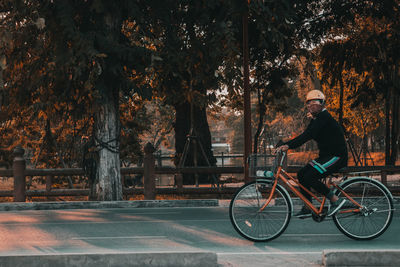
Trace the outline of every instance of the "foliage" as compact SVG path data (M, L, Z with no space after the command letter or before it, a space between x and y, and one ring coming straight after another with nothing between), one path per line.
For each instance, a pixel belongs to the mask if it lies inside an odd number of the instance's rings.
M347 21L339 28L332 32L332 36L323 46L320 53L323 72L323 81L333 86L341 83L351 88L351 93L347 100L352 101L352 107L363 106L375 110L374 105L377 99L382 99L385 104L385 122L386 126L385 143L386 164L395 164L398 151L398 141L400 137L399 115L400 87L400 73L398 68L400 61L398 52L400 19L398 15L399 9L399 0L390 0L388 1L356 1L352 4L357 5L357 12L351 11L353 19ZM350 75L347 73L355 73Z
M200 148L197 149L198 154L194 154L192 148L188 152L188 157L185 166L193 165L197 156L197 164L201 166L216 163L211 151L211 137L205 110L208 105L216 101L216 92L220 90L220 84L224 78L220 73L224 60L235 55L234 50L236 46L231 45L232 30L227 17L233 7L228 4L232 1L174 1L163 1L162 6L155 2L148 5L151 31L152 35L148 35L134 24L129 24L130 40L143 46L151 46L155 53L152 65L146 69L146 75L136 81L140 83L148 81L154 89L154 99L162 99L164 108L170 106L174 108L174 120L173 124L166 123L166 130L173 126L175 138L176 165L181 161L188 135L195 136L205 151L206 160ZM161 136L167 134L162 132Z
M33 152L33 162L37 161L46 134L42 131L48 119L51 123L51 131L56 144L62 147L63 155L58 155L64 159L71 158L68 165L80 162L78 154L82 136L91 136L93 121L92 116L96 111L97 103L101 104L104 100L104 91L111 87L129 95L133 87L127 73L134 68L136 72L143 70L150 60L150 54L147 49L131 45L126 37L118 33L118 25L116 25L117 43L108 36L104 20L110 13L118 13L122 22L124 17L135 16L142 19L140 8L133 1L120 1L114 2L97 0L96 1L2 1L1 9L3 13L1 22L2 58L5 63L3 72L4 86L1 91L3 125L2 130L11 134L4 148L9 149L19 143ZM131 120L135 118L134 107L129 115ZM127 136L132 144L139 141ZM56 162L46 167L57 167ZM141 131L138 126L136 131Z
M171 127L181 127L183 135L174 143L185 142L190 124L190 105L194 104L197 116L196 120L205 139L209 137L205 110L213 105L231 106L235 115L241 114L243 105L242 71L243 16L248 10L251 83L251 89L257 96L253 130L260 136L265 122L264 133L285 130L284 136L296 134L305 122L301 102L306 89L319 85L315 72L316 64L321 73L322 88L330 99L329 108L335 111L339 109L339 90L342 81L345 95L344 115L346 128L358 136L364 136L378 127L383 110L376 100L386 101L399 96L399 31L398 0L378 1L313 0L309 1L263 0L246 1L224 0L211 1L165 0L119 0L115 1L97 0L78 1L74 0L2 0L0 4L0 115L2 147L9 152L17 143L28 149L33 164L42 167L76 166L80 164L83 148L93 137L96 125L96 115L110 99L119 114L117 144L111 149L121 154L121 160L127 165L141 158L141 140L153 134L152 142L157 146L171 131ZM241 123L238 115L227 122L238 125L235 136L240 139ZM395 107L389 113L393 121L388 125L396 125ZM284 119L279 112L286 108L290 117ZM152 98L156 111L147 101ZM225 94L224 100L219 101L220 94Z
M320 52L323 59L324 81L331 72L332 74L331 84L338 83L340 78L342 78L342 70L352 71L358 74L362 78L363 83L357 85L358 81L352 77L345 77L349 85L353 87L351 98L354 98L354 106L361 104L367 105L374 102L378 94L386 96L388 88L394 87L399 91L398 74L395 70L399 64L400 60L397 51L399 44L398 32L399 20L397 15L397 21L386 18L379 20L369 17L361 17L356 20L356 26L345 30L343 34L344 38L340 40L333 40L325 44Z
M3 111L4 124L9 121L15 126L15 121L29 121L28 127L47 126L39 148L38 140L40 133L36 130L36 137L25 142L36 142L36 148L32 145L32 153L36 153L36 159L40 159L40 155L44 155L42 148L49 147L46 163L58 164L52 161L57 153L65 168L64 158L68 157L65 147L61 153L56 147L58 137L64 137L62 141L72 147L82 147L86 151L69 155L76 162L83 158L91 185L91 196L101 200L117 200L122 198L122 192L119 169L120 161L121 124L119 118L120 97L129 97L134 90L143 93L148 87L143 85L138 89L130 77L132 73L139 74L151 63L151 51L143 47L133 45L122 32L123 23L129 18L135 18L146 25L144 13L138 1L107 1L103 0L81 1L70 0L66 1L37 1L2 1L1 33L3 62L3 74L4 86L1 94L5 103ZM71 135L70 129L57 133L56 129L64 129L68 126L74 125L81 121L84 127L81 132L73 132L73 142L68 143L67 137ZM130 138L134 149L138 149L138 141L126 131L121 135ZM88 140L78 140L83 136L89 136ZM10 131L25 131L17 128ZM126 119L126 124L133 122ZM70 117L69 123L64 122ZM133 114L135 110L127 113ZM89 160L86 155L91 155Z
M378 128L384 117L383 104L382 106L383 100L381 95L372 103L367 106L366 105L362 105L355 107L352 101L344 101L343 106L343 121L346 132L351 133L362 138L366 136ZM328 100L327 103L327 108L332 111L337 120L339 115L340 101L338 92L340 91L340 85L329 86L325 83L322 87ZM353 93L354 87L357 88L361 86L365 83L365 79L367 75L357 75L356 73L343 71L344 80L352 80L352 85L344 85L343 95L344 99L350 99Z

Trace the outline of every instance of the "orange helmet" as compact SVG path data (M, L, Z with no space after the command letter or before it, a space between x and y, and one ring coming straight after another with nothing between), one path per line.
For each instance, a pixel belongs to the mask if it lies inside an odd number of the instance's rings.
M309 92L308 91L306 98L306 102L312 100L321 100L323 104L325 101L325 96L321 91L317 90L313 90Z

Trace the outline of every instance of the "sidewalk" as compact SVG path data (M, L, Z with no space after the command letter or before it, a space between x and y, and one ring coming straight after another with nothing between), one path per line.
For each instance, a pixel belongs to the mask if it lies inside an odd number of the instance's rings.
M218 267L216 253L208 252L169 252L157 253L152 252L150 253L123 253L101 254L89 254L85 253L81 254L71 254L35 255L13 256L0 256L0 266L5 267L27 266L32 267L40 267L47 266L51 267L55 266L60 267L84 267L101 267L106 266L110 267L129 266L141 267L145 266L168 266L211 267Z

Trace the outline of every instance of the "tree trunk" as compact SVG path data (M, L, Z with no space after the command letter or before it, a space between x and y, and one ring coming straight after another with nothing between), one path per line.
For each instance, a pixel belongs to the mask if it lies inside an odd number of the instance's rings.
M400 96L396 93L394 91L393 95L392 112L392 121L391 138L391 142L390 157L389 164L391 165L395 165L397 158L398 151L399 133L399 98Z
M391 127L390 122L390 102L391 97L390 93L390 89L388 89L387 94L385 100L385 165L389 165L390 163L390 140L390 131Z
M119 146L119 133L120 129L119 125L118 106L118 93L114 92L109 92L103 99L103 103L99 105L95 117L95 140L98 151L98 161L94 186L96 195L91 197L101 201L109 201L122 200L122 187L120 169Z
M96 150L96 168L93 183L90 192L95 193L90 198L102 201L114 201L123 199L122 188L122 183L120 170L119 141L120 134L119 107L119 93L121 74L115 72L116 62L111 50L110 49L102 67L102 71L97 81L99 90L100 98L97 99L94 120L94 134ZM101 51L108 49L107 45L121 42L120 38L122 24L121 15L121 10L115 9L110 11L103 16L103 25L105 36L108 40L98 44Z
M266 111L265 105L264 104L261 98L262 98L261 93L259 88L258 91L258 104L259 116L257 128L256 132L254 136L253 153L258 153L258 145L259 139L264 123L264 119Z
M176 117L174 126L175 134L175 146L178 162L176 162L176 166L184 155L185 145L188 146L186 160L181 164L186 167L190 166L194 166L196 160L197 166L207 166L209 162L210 166L215 166L216 161L211 148L211 134L209 129L209 125L207 120L206 109L193 105L193 124L194 130L192 138L188 138L191 127L191 109L189 101L175 105ZM183 175L183 184L195 184L195 179L194 175L188 174ZM208 175L199 175L199 183L212 182ZM194 151L196 151L196 158L194 155ZM203 148L205 155L203 153L201 147Z

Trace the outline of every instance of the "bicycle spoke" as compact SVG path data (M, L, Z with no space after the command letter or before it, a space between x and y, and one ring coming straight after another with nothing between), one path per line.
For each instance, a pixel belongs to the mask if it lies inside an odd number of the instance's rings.
M382 210L374 211L374 213L380 213L387 212L391 212L395 210L396 209L385 209L387 210Z
M367 206L370 207L372 207L380 203L383 203L383 201L387 201L387 199L383 197L381 198L380 199L380 200L371 205Z
M363 191L361 199L361 205L364 205L364 201L365 191L365 186L364 184Z
M276 237L283 232L289 222L290 216L290 210L288 207L288 202L282 194L280 190L276 190L269 204L265 208L264 206L267 200L270 196L271 189L271 185L261 181L255 182L246 185L235 195L231 203L230 210L230 214L231 220L236 230L243 236L254 241L260 241L269 240ZM262 206L264 210L260 210Z
M342 188L348 195L361 205L359 212L355 213L342 213L340 212L333 217L335 223L341 232L354 239L371 239L377 237L385 231L390 223L393 215L392 208L393 205L382 185L379 184L368 178L357 178L343 184Z

